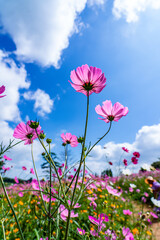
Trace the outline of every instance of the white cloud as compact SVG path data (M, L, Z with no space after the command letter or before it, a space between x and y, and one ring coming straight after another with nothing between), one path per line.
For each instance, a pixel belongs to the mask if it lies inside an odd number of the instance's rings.
M88 0L88 4L89 6L98 5L102 5L107 1L105 0Z
M84 9L87 3L87 0L61 0L57 1L49 0L31 0L25 1L17 0L11 1L13 0L0 0L0 9L1 23L4 29L3 30L10 34L13 40L16 45L17 50L14 52L18 55L19 59L30 62L36 61L43 66L48 66L52 65L58 68L58 62L60 61L61 55L63 50L68 47L69 43L69 38L74 32L78 32L77 31L78 24L82 28L82 25L78 19L79 15ZM103 4L104 0L89 0L90 5L97 4Z
M138 21L140 13L145 11L148 9L160 9L160 0L114 0L113 9L113 13L118 19L122 17L122 16L125 17L127 22L134 22Z
M123 165L122 161L125 157L127 159L130 164L133 151L139 151L141 155L139 160L139 164L135 165L131 164L129 168L133 168L132 170L136 171L145 163L150 164L157 160L160 155L160 124L156 125L150 126L144 126L140 129L136 135L135 140L133 143L118 143L110 142L105 144L104 146L98 145L94 148L87 160L87 166L94 172L100 173L104 170L108 168L109 168L109 166L107 162L110 161L113 163L113 167L110 168L112 168L114 173L119 170L119 164L120 162L122 167ZM121 156L123 152L122 147L125 147L129 149L129 153L124 152L123 156Z
M42 90L40 89L38 89L34 92L30 91L23 94L23 95L26 100L35 100L34 109L34 111L37 111L37 114L41 116L45 116L45 114L50 113L53 107L54 102L51 98L50 100L50 96Z
M7 96L3 98L1 98L0 105L1 112L0 116L0 120L15 121L20 121L20 112L18 106L18 104L20 97L19 89L28 89L30 85L30 83L26 81L27 74L25 69L23 65L22 65L18 67L13 60L8 57L8 54L0 50L0 85L4 85L6 88L5 93Z

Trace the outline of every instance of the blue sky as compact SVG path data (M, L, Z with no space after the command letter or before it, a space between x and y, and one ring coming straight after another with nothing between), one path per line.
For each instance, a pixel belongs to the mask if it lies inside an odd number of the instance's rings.
M160 11L160 1L139 1L119 0L109 1L101 0L65 1L61 0L54 3L49 0L45 4L41 1L25 1L22 6L18 0L7 2L0 0L0 73L0 85L6 85L6 98L1 99L0 105L2 113L0 119L1 141L7 142L7 138L11 138L14 127L20 122L38 118L43 129L47 133L47 137L52 138L55 145L53 149L57 152L62 151L60 134L64 131L69 132L78 136L83 134L86 108L86 97L80 93L76 93L68 81L72 70L84 64L101 68L107 79L107 87L99 94L92 94L90 100L90 109L89 124L87 136L88 141L95 141L104 134L108 126L104 122L99 120L94 107L108 99L114 103L118 101L129 108L129 114L118 122L114 123L110 133L93 152L88 161L88 166L94 171L99 171L108 167L105 156L108 155L110 160L116 165L122 152L121 147L126 146L130 149L130 154L134 151L140 151L141 159L138 167L145 162L150 163L157 160L160 155L160 116L158 108L160 100L160 83L159 79L160 75L160 35L159 31ZM29 154L29 149L22 147L10 153L12 157L14 165L21 166L25 164L29 169L32 165ZM40 154L41 150L36 142L37 149L35 154L38 168L40 163ZM79 150L73 150L75 158ZM25 150L27 155L20 156ZM129 160L131 155L127 155ZM102 147L106 146L107 150Z

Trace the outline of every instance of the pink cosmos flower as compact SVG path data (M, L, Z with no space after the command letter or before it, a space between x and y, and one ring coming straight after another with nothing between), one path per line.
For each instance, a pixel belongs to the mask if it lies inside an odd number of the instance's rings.
M24 166L22 166L22 170L26 171L28 169Z
M5 90L5 86L3 84L0 88L0 98L4 97L5 96L7 95L1 95Z
M136 189L136 193L137 191L139 194L140 190L141 189Z
M150 211L150 215L157 219L158 217L155 213L151 212Z
M19 181L16 175L14 179L16 183L19 183Z
M134 191L132 187L129 187L129 192L133 192Z
M4 173L9 170L10 170L10 167L6 167L2 166L2 168L4 171Z
M147 201L145 197L143 197L141 198L142 202L146 203L146 201Z
M125 166L129 165L127 164L127 160L125 159L124 158L123 162Z
M128 208L127 210L123 210L123 214L125 215L129 215L129 217L132 213Z
M132 163L136 165L137 163L138 165L138 159L136 157L132 157L131 159Z
M103 72L103 75L101 69L94 67L90 67L86 64L72 71L71 72L70 79L71 77L72 82L69 81L73 88L78 92L80 92L86 95L86 97L88 93L90 96L93 92L98 93L100 93L106 85L106 79Z
M77 137L76 136L71 134L72 133L65 133L67 134L62 133L61 136L62 140L64 144L69 144L73 147L76 147L78 144Z
M122 232L123 236L125 237L124 240L134 240L134 237L132 233L131 233L129 228L127 228L123 227Z
M35 174L33 168L31 168L30 171L31 174Z
M134 152L133 155L137 158L141 157L140 156L140 153L138 152Z
M98 219L94 217L90 216L88 216L89 220L94 224L98 226L98 232L101 231L102 227L103 228L107 226L102 222L108 222L109 220L108 216L106 214L102 213L101 213L98 218Z
M24 141L25 141L24 145L28 144L30 144L34 141L33 140L37 138L37 135L35 129L33 129L29 126L31 123L31 121L27 121L27 123L26 124L22 122L19 124L17 126L14 131L13 136L18 139L20 139ZM37 129L36 129L39 135L42 131L41 130L41 126L39 125Z
M60 216L62 219L62 220L66 221L68 216L68 210L66 209L64 205L60 205ZM78 217L78 213L75 214L73 210L71 212L71 218L76 217Z
M5 155L2 157L6 160L10 161L13 160Z
M123 150L128 153L129 151L127 148L123 147L122 146L122 150Z
M85 235L85 230L80 229L82 228L77 228L78 233L81 235Z
M122 191L119 192L118 190L113 188L109 186L106 186L107 191L111 194L115 196L119 196L118 197L122 194Z
M103 102L103 106L102 107L99 105L96 106L95 110L97 113L98 114L104 118L98 118L102 120L103 120L107 123L111 121L118 121L121 117L126 116L128 112L128 108L126 107L125 107L118 102L113 105L113 106L112 108L112 104L110 100L107 100Z
M59 168L58 169L59 176L62 176L62 170L63 169Z
M18 193L19 197L23 197L24 194L21 192Z
M148 197L150 195L146 192L144 192L145 197Z

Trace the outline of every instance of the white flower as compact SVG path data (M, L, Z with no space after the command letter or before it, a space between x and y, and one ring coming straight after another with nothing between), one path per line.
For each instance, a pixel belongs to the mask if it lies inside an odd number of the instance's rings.
M141 167L143 170L150 171L151 169L151 165L144 163Z
M123 169L122 172L122 174L127 175L127 176L132 174L133 173L129 170L131 169Z
M151 200L153 204L157 207L160 207L160 200L156 200L156 199L152 197Z
M130 184L131 189L132 188L136 188L137 186L134 184Z

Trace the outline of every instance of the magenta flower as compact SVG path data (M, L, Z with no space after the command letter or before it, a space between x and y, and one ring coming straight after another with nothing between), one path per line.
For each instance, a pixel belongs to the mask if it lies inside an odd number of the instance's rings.
M123 214L125 215L129 215L129 217L132 213L128 208L127 210L123 210Z
M62 176L62 170L63 169L59 168L58 169L59 176Z
M30 173L34 175L35 174L33 168L31 168L30 171Z
M75 70L71 71L71 73L70 77L72 81L72 82L69 81L73 88L78 92L80 92L86 95L86 97L88 93L90 96L93 92L98 93L100 93L106 85L106 79L103 72L103 75L101 69L94 67L90 67L86 64L79 67Z
M136 193L137 191L139 194L140 190L141 189L136 189Z
M126 116L128 112L128 108L126 107L125 107L118 102L113 105L113 106L112 108L112 104L110 100L107 100L103 102L103 106L102 107L99 105L96 106L95 110L97 113L98 114L104 118L98 118L102 120L103 120L107 123L111 121L118 121L121 117Z
M80 229L82 228L77 228L78 233L81 235L85 235L85 230Z
M123 236L125 237L124 240L134 240L134 237L132 233L131 233L129 228L127 228L123 227L122 232Z
M133 192L134 191L132 187L129 187L129 192Z
M122 146L122 150L128 153L129 151L127 148L123 147Z
M13 136L18 139L20 139L24 141L25 141L24 145L28 144L30 144L34 141L33 140L37 138L37 135L35 129L33 129L29 126L31 123L31 121L28 121L26 124L22 122L19 124L17 126L14 131ZM42 131L41 130L40 124L37 129L36 129L39 135Z
M10 161L13 160L5 155L2 157L6 160Z
M137 158L141 157L140 156L140 153L138 152L134 152L133 155Z
M129 165L127 164L127 160L125 159L124 158L123 162L125 166Z
M123 193L121 192L120 192L116 189L113 188L109 186L106 186L107 191L111 194L115 196L119 196L118 197Z
M68 216L68 211L65 207L64 205L60 205L60 216L62 219L62 220L66 221ZM78 213L75 214L73 210L71 212L71 216L70 214L71 218L76 217L78 217Z
M4 97L5 96L7 95L1 95L5 90L5 86L3 84L0 88L0 98Z
M145 197L142 197L141 201L142 199L142 202L146 203L146 201L147 201Z
M150 195L146 192L144 192L145 197L148 197Z
M26 171L28 169L24 166L22 166L22 170Z
M16 175L14 179L16 183L19 183L19 181Z
M23 197L24 194L21 192L18 193L19 197Z
M150 215L157 219L158 217L155 213L151 212L150 211Z
M62 140L65 145L68 144L69 144L73 147L76 147L78 144L77 137L76 136L71 134L72 133L65 133L67 134L62 133L61 136Z
M94 224L98 226L98 232L101 231L102 227L103 228L107 226L102 222L108 222L109 220L108 216L106 214L102 213L100 214L98 219L94 217L90 216L88 216L89 220Z
M136 165L137 163L138 165L138 159L136 157L132 157L131 159L132 163Z
M2 168L4 171L4 173L9 170L10 170L10 167L6 167L2 166Z

